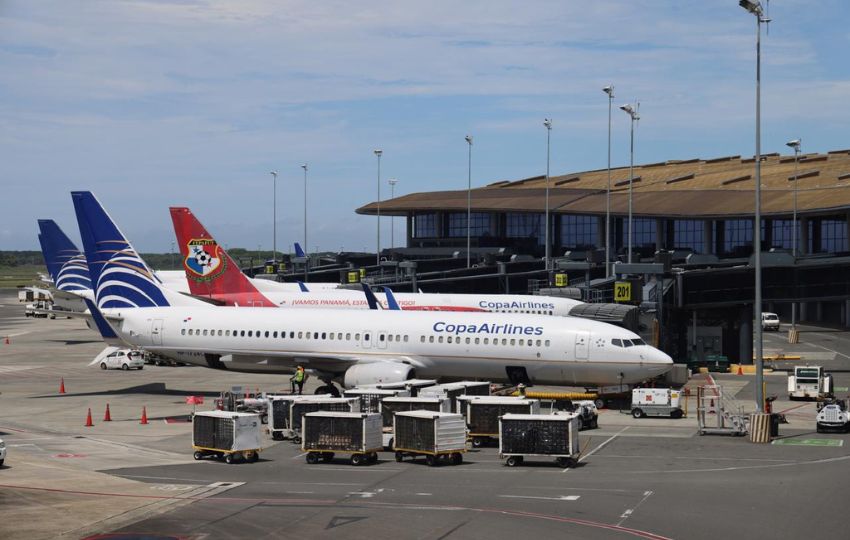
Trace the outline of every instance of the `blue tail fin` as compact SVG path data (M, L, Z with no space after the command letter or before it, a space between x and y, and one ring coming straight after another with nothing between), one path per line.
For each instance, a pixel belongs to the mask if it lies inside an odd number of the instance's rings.
M38 220L40 232L39 239L47 268L56 288L60 290L72 292L92 289L86 258L61 229L53 220Z
M379 304L376 297L374 293L368 284L361 282L362 287L367 300L367 304L371 310L375 310L379 309Z
M298 242L295 242L294 244L296 256L302 258L306 257L306 255L302 248Z
M384 287L384 290L386 297L388 308L391 310L400 310L402 309L396 300L392 291L389 287Z
M178 297L178 293L172 293L161 287L159 280L141 258L91 192L72 192L72 197L92 281L98 308L159 307L172 305L169 300Z
M302 281L297 281L299 288L301 292L309 292L309 290L306 286Z

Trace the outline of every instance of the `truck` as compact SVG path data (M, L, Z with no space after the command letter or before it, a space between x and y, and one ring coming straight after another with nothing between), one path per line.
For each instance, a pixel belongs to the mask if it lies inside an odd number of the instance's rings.
M788 376L787 385L787 389L790 400L806 400L813 399L818 401L834 397L833 394L833 379L831 374L826 374L821 366L795 366L793 374Z
M848 405L847 400L841 400L835 399L826 402L817 414L816 419L816 429L818 433L830 431L837 431L850 432L850 411L848 411Z
M680 397L681 393L679 390L668 388L637 388L632 391L631 413L634 418L641 418L649 416L658 417L669 417L675 419L683 418L684 413L680 405Z
M200 460L206 457L216 457L230 464L240 461L256 462L259 458L259 453L262 449L260 434L261 430L261 423L258 415L254 414L224 411L205 411L194 413L193 418L193 437L192 442L195 460Z
M546 457L554 460L559 467L566 468L576 464L580 454L577 416L574 412L564 414L504 414L499 421L499 454L507 466L514 467L523 463L526 457Z

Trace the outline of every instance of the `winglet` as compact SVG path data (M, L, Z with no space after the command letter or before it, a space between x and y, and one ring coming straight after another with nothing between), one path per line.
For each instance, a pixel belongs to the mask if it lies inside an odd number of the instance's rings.
M295 242L294 245L296 254L296 258L297 257L303 258L307 256L298 242Z
M302 292L310 292L308 288L306 286L302 281L297 281L298 284L301 291Z
M368 305L370 310L375 310L379 309L379 304L376 297L374 293L368 284L361 282L362 287L367 300Z
M398 303L392 291L389 287L384 287L384 290L389 310L400 310L402 309Z

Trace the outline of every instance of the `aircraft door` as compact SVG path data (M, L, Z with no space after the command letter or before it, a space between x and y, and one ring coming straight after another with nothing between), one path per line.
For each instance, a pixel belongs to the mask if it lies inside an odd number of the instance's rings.
M373 332L368 330L363 332L361 343L361 347L365 349L372 347L372 342Z
M162 345L162 331L163 319L155 319L152 321L151 332L152 345Z
M575 356L577 360L589 360L590 344L590 332L584 331L577 331L575 339Z
M379 331L376 333L377 343L376 341L377 348L382 349L387 349L387 331Z

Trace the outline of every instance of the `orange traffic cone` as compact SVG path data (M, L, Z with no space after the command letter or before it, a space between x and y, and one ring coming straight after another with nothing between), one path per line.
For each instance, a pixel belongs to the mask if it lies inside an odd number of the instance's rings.
M65 394L66 392L64 382L64 378L60 378L60 382L59 393L61 394Z
M109 404L107 403L103 421L108 422L108 421L112 421L111 417Z
M146 412L146 407L143 406L143 410L141 419L140 424L145 425L149 424Z
M739 364L738 366L737 375L743 375L744 373L742 367L743 366Z
M94 423L93 425L91 410L92 409L88 408L87 416L86 420L85 427L93 427Z

